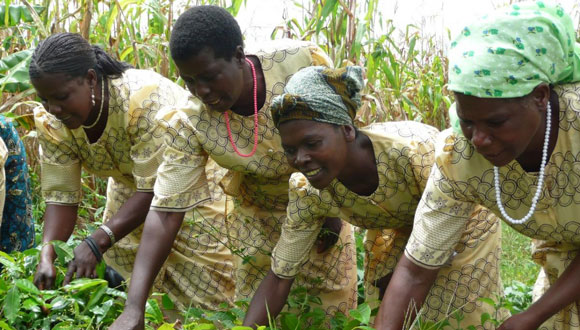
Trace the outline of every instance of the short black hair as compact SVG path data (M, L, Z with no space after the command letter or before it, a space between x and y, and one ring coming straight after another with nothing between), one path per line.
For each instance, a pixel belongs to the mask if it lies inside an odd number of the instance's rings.
M235 18L225 9L217 6L204 5L193 7L184 12L177 20L172 31L170 41L170 49L171 55L174 61L182 61L187 60L196 55L206 47L213 49L215 58L223 58L230 61L238 45L243 47L243 42L241 30Z
M63 73L75 78L86 75L89 69L94 69L99 77L115 78L121 76L123 72L133 67L127 63L119 61L111 57L102 49L96 45L92 45L79 34L73 33L58 33L50 36L39 43L38 47L34 51L29 66L29 75L32 80L40 77L45 74Z

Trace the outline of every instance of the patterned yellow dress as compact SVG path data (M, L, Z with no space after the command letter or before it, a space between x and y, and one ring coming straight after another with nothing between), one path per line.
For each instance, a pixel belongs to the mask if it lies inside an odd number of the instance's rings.
M351 191L336 179L325 189L319 190L311 186L301 173L292 174L290 185L290 200L288 208L288 221L284 224L281 237L273 253L272 260L274 272L280 277L292 277L299 272L322 224L321 218L326 216L340 217L357 226L368 229L365 245L365 286L368 301L376 304L379 294L375 281L392 272L401 256L412 228L416 209L429 176L434 159L434 140L438 132L435 128L415 122L392 122L373 124L359 130L372 141L379 178L378 188L370 196L361 196ZM472 216L467 227L463 228L461 239L455 244L453 257L446 260L428 297L422 314L426 320L439 321L456 310L461 310L465 317L461 324L464 329L468 325L478 325L483 312L491 313L494 309L476 299L502 294L502 289L498 269L501 235L498 219L486 209L480 207Z
M70 130L42 107L35 109L35 122L41 147L42 189L43 196L48 204L77 205L81 199L81 167L90 173L103 177L108 177L107 200L103 221L107 222L136 191L152 192L164 145L161 138L163 134L153 120L160 109L179 109L188 105L189 93L167 79L151 71L129 69L120 78L109 81L109 111L106 127L100 138L94 143L89 142L83 128ZM233 267L231 253L222 243L224 239L207 230L202 225L203 218L211 218L214 226L223 227L225 219L225 197L218 187L213 193L214 201L210 200L194 214L188 214L175 242L169 257L156 280L155 290L167 293L181 308L192 305L212 308L223 302L231 303L233 299ZM109 249L105 255L105 261L128 279L132 270L142 230L141 226ZM223 171L214 164L207 167L208 173L218 181L224 175Z
M545 170L545 185L532 218L523 224L511 226L517 231L534 239L533 259L543 267L534 289L535 293L543 293L554 283L577 254L580 244L580 149L580 83L553 87L560 99L559 128L557 143ZM463 135L448 130L443 132L436 150L436 166L427 185L426 192L418 210L417 221L409 243L406 248L406 254L418 263L430 266L439 266L453 252L452 247L459 239L467 218L475 204L482 204L499 214L495 195L493 165L477 152L472 145ZM500 168L501 198L508 214L514 218L521 218L528 212L537 187L538 174L524 171L516 160ZM580 329L579 309L580 300L563 309L544 323L540 329Z
M288 198L288 180L293 170L286 161L278 132L275 128L269 108L272 97L281 94L290 76L301 68L315 64L328 64L329 60L319 48L311 43L284 40L270 43L255 51L247 50L246 54L254 55L259 59L264 75L266 87L266 102L258 112L259 130L259 142L255 154L250 157L241 157L235 153L229 140L224 115L220 113L210 111L200 104L198 109L189 109L187 113L171 111L160 114L160 122L168 131L167 146L156 184L152 208L161 211L178 211L191 209L208 197L203 167L209 156L221 166L230 170L222 182L225 192L232 197L228 204L227 216L228 238L235 255L236 281L236 299L251 298L270 267L270 254L279 237L281 225L285 221ZM355 250L351 225L345 224L340 236L341 243L321 255L314 252L294 284L308 288L310 294L319 296L326 311L346 310L356 306L356 277ZM240 152L247 155L253 148L254 116L243 117L228 110L233 138Z

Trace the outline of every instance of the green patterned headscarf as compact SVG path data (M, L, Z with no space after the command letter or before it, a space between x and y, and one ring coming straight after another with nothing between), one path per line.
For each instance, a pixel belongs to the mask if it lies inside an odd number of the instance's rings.
M363 86L362 69L357 66L352 66L336 69L320 66L305 67L293 75L284 89L285 93L278 96L273 99L271 107L272 116L276 127L287 121L301 119L309 120L338 125L352 125L357 110L361 104L361 96L360 92Z
M452 42L449 57L449 90L484 98L503 98L522 97L532 92L534 88L543 82L554 84L570 83L580 81L580 45L575 42L575 31L572 20L559 5L552 5L542 1L515 4L498 10L478 20L470 26L464 28L459 36Z

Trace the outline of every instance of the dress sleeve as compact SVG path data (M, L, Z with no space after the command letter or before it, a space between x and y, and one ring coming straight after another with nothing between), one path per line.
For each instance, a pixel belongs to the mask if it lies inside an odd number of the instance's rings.
M133 161L133 176L135 180L137 191L148 192L153 192L158 169L161 164L164 150L163 133L164 127L160 127L155 117L159 112L172 112L184 108L188 106L188 93L180 87L170 81L155 75L151 77L152 84L143 87L131 95L130 106L131 119L130 124L133 142L131 148L131 157Z
M427 268L437 268L443 266L454 253L454 248L459 241L477 204L473 203L464 195L469 188L466 182L457 181L453 176L457 171L457 167L463 165L452 160L454 150L437 155L424 192L416 212L413 229L408 243L405 249L405 253L408 258L419 266ZM441 148L449 150L449 144ZM436 149L442 150L437 146Z
M162 158L162 162L157 172L157 179L154 186L155 195L151 205L151 210L174 212L184 212L190 210L200 203L211 199L205 171L205 167L208 157L198 140L197 132L188 117L197 105L192 102L189 107L185 109L159 112L158 122L165 132L165 137L164 141L165 147Z
M323 224L323 217L331 215L330 203L324 203L321 192L309 186L307 179L300 173L294 173L290 179L289 201L287 209L287 220L282 224L281 235L272 253L272 270L278 277L285 278L294 278L302 266L308 259L311 249L316 241Z
M42 195L47 204L77 205L80 201L81 195L81 164L76 149L74 138L69 130L60 122L55 118L51 116L42 108L36 108L34 111L35 122L38 139L40 146L41 181Z

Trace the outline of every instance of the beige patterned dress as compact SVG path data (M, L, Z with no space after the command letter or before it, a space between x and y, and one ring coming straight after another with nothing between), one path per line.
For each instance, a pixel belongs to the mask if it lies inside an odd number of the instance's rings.
M365 286L368 301L375 303L379 296L375 281L392 272L401 256L412 228L416 209L429 176L434 159L434 139L438 131L433 127L414 122L375 123L359 130L372 141L379 178L378 188L370 196L361 196L351 191L336 179L325 189L319 190L311 186L301 173L293 173L290 184L290 200L288 208L288 221L284 224L281 237L272 257L275 273L282 277L292 277L301 271L301 266L306 260L322 223L321 218L327 216L340 217L357 226L368 229L365 245ZM443 319L455 310L461 310L465 317L461 324L463 328L480 323L481 314L494 312L491 307L477 300L481 297L489 297L503 293L498 272L501 234L498 219L484 208L479 208L473 215L464 230L461 239L455 244L453 257L446 260L428 297L422 313L427 320L436 321Z
M69 129L42 107L35 109L35 121L41 148L42 192L47 204L77 205L81 199L81 167L90 173L103 177L108 177L107 200L103 221L107 222L136 191L152 192L164 145L160 137L164 134L155 123L154 118L160 109L179 109L187 106L189 93L170 81L151 71L129 69L120 78L109 81L109 104L107 124L100 138L94 143L90 143L83 129ZM211 218L212 226L223 227L225 215L225 197L218 186L212 193L213 201L209 199L195 214L189 213L173 245L171 253L155 283L155 290L167 293L181 308L192 305L212 308L223 302L232 303L234 290L231 253L222 243L225 238L214 235L220 231L208 231L202 224L204 220ZM126 277L130 278L142 230L141 226L109 249L105 255L106 262ZM217 180L221 179L225 171L214 164L207 167L208 173Z
M245 53L258 57L263 71L266 87L266 102L258 112L259 131L257 151L250 157L241 157L235 153L229 140L224 115L220 113L210 111L198 102L199 108L181 112L171 111L161 114L160 123L166 126L168 133L167 146L155 188L155 195L152 205L153 209L167 211L189 210L209 197L203 167L209 156L221 166L230 170L222 182L225 192L232 197L228 205L227 215L228 238L235 255L236 266L236 299L251 298L270 268L270 254L280 235L280 228L286 217L286 208L288 201L288 180L293 170L286 161L278 132L275 128L269 108L272 97L281 93L290 76L301 68L315 64L328 64L329 61L319 48L310 43L283 40L264 45L261 49ZM309 293L320 297L324 309L328 312L356 307L356 276L355 251L351 226L345 224L340 235L341 242L323 254L314 253L297 278L295 285L306 287ZM229 111L231 129L234 141L241 153L249 154L253 147L254 118L241 116Z
M580 83L555 86L560 106L558 141L546 167L545 185L532 218L523 224L511 225L516 231L534 239L533 259L543 267L534 289L535 293L543 293L555 282L577 254L580 242ZM406 254L418 263L430 266L439 266L452 252L452 245L459 240L460 234L474 205L480 203L500 215L495 195L493 165L477 152L469 141L462 135L450 130L443 132L436 150L436 166L429 181L416 218L416 224L409 243L406 248ZM538 173L525 172L516 160L500 168L501 198L507 213L514 218L522 218L529 210L538 183ZM580 329L579 308L578 301L566 307L544 323L540 329Z

